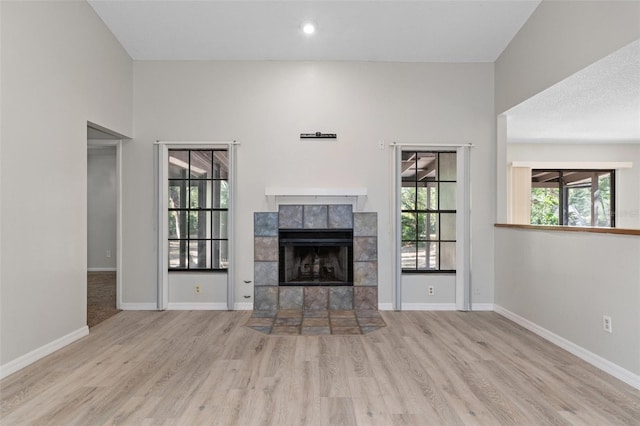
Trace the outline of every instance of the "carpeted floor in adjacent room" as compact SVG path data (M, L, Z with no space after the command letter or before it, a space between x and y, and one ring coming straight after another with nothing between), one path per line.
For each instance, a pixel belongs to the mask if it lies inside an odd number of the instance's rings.
M116 307L116 272L87 272L87 323L90 328L120 312Z

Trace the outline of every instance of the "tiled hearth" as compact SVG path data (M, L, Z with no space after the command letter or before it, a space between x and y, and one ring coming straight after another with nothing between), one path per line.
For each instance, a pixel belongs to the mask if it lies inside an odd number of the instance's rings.
M281 205L278 212L258 212L254 214L254 312L247 326L263 332L282 334L361 334L385 325L378 312L377 243L377 213L352 212L352 205ZM326 230L339 229L353 230L353 285L335 286L311 285L296 285L280 286L278 259L279 255L279 244L278 237L280 229Z

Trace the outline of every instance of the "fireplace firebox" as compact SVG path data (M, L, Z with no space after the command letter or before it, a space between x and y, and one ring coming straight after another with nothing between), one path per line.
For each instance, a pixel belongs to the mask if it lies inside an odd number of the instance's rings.
M353 229L280 229L279 234L279 286L307 286L311 285L328 286L353 286Z

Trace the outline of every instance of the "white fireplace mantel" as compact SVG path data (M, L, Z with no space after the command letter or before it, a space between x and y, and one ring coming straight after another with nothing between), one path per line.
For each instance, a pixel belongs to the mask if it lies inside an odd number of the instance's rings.
M265 194L268 204L270 210L275 210L280 201L284 199L296 199L307 200L311 199L318 200L324 200L344 197L355 201L355 207L357 211L362 211L367 195L367 188L302 188L280 187L265 187Z

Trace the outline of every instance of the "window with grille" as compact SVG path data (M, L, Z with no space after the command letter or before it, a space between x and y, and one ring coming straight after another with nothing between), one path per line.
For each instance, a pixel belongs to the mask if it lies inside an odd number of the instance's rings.
M168 182L168 221L169 271L208 270L226 270L228 266L228 237L227 233L229 190L229 159L227 150L209 149L169 149Z
M457 165L456 152L448 152L402 151L401 174L402 183L401 192L401 259L403 272L455 272L456 266L456 169Z
M530 223L541 225L556 225L590 227L615 227L615 170L567 170L533 169L531 184L531 211Z

